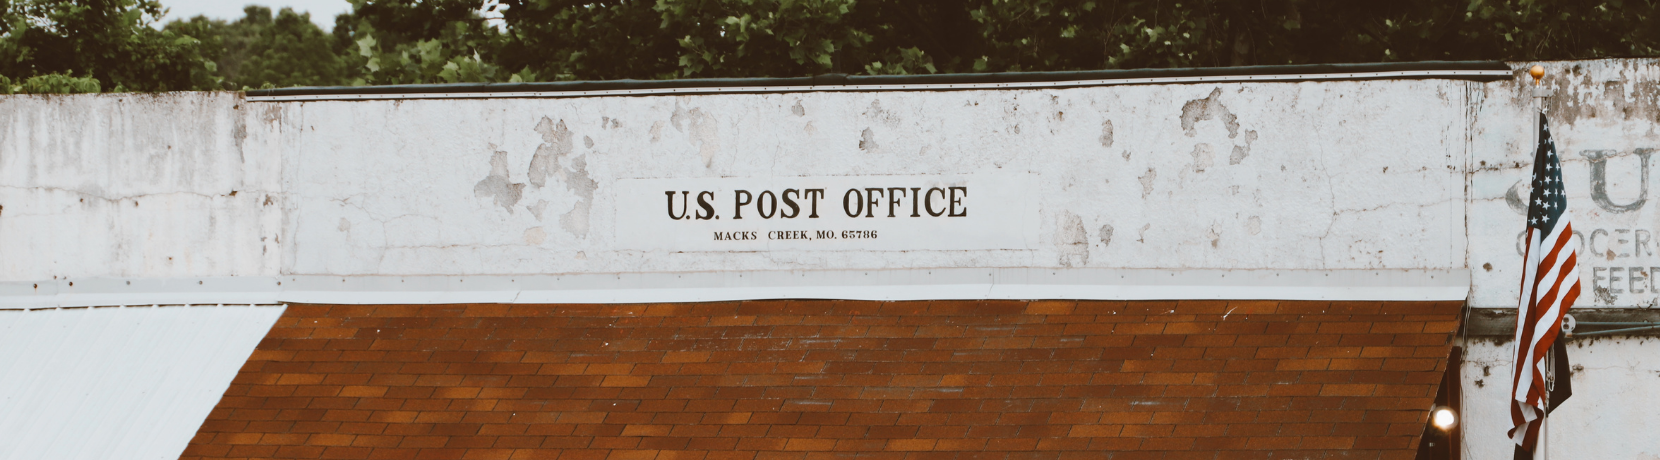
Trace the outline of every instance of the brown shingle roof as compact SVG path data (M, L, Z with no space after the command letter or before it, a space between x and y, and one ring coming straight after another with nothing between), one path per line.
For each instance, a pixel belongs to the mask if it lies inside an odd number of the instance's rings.
M259 346L185 453L185 458L215 457L630 460L824 460L854 457L899 460L1412 458L1439 383L1461 302L1381 302L1163 301L1157 302L989 301L879 302L851 301L752 301L748 302L633 305L293 305Z

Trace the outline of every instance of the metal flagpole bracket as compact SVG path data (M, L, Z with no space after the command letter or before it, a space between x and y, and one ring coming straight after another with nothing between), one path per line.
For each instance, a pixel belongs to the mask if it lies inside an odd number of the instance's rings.
M1604 330L1573 334L1574 337L1584 337L1623 334L1660 329L1660 323L1650 322L1592 322L1588 321L1575 324L1578 325L1607 327L1612 326L1627 326L1623 328Z

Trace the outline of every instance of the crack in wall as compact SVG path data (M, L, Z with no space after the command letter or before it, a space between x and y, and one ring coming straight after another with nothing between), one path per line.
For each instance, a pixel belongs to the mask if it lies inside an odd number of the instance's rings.
M25 192L32 191L44 191L69 194L85 198L89 198L107 202L118 202L133 201L151 197L184 196L195 196L209 199L228 198L236 196L230 193L222 194L211 194L196 192L180 191L148 193L132 195L103 195L98 193L69 188L46 186L23 186L25 187L0 185L0 189L21 191ZM249 193L258 194L264 196L276 195L262 190L234 190L235 194Z

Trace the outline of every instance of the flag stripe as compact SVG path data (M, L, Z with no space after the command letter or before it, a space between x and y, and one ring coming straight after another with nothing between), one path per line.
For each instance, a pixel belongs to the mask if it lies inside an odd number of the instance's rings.
M1539 281L1549 280L1553 282L1539 295L1529 311L1532 330L1528 332L1529 340L1517 344L1531 344L1526 351L1526 360L1521 362L1532 363L1527 374L1530 382L1540 382L1544 380L1542 359L1534 359L1542 356L1556 338L1561 315L1556 295L1561 286L1561 282L1570 272L1577 273L1577 270L1562 270L1562 264L1552 264L1550 269L1540 276ZM1521 395L1520 401L1537 407L1544 393L1541 385L1529 385L1526 393ZM1541 265L1550 264L1558 260L1554 257L1566 243L1566 238L1554 238L1555 244L1545 261L1541 261ZM1567 229L1569 225L1562 225L1557 227L1559 233Z

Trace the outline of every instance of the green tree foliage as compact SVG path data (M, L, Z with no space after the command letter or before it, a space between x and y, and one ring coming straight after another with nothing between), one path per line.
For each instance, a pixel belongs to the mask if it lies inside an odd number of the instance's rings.
M61 94L94 93L100 92L100 85L97 79L89 77L75 77L65 74L46 74L30 77L14 86L14 81L0 74L0 94Z
M194 37L201 42L202 53L213 65L208 67L218 89L230 89L347 84L356 74L342 54L335 37L324 32L311 22L309 13L297 13L285 7L274 16L269 8L251 5L245 8L243 18L233 22L211 19L201 16L169 23L165 30L184 36Z
M840 71L857 71L868 65L877 73L907 73L932 67L927 57L904 39L908 7L900 2L879 3L854 0L502 0L506 25L513 39L502 54L505 66L531 68L540 74L569 79L795 76Z
M483 0L496 21L482 17L479 0L349 0L353 12L336 17L333 33L323 33L303 14L252 6L234 23L197 17L153 29L162 9L157 0L0 0L0 76L9 77L3 89L20 89L32 77L50 75L95 79L103 89L144 91L357 84L389 84L631 78L784 77L838 72L884 74L1074 70L1436 60L1529 60L1660 55L1660 0L1403 0L1392 2L1335 2L1308 0L763 0Z
M394 84L514 81L534 79L533 73L509 74L494 63L507 37L482 19L477 0L351 0L354 12L337 17L334 35L338 41L349 44L347 58L359 67L360 75L353 84Z
M208 70L199 52L199 42L193 38L151 28L162 14L162 6L154 0L4 0L0 2L0 74L16 81L49 74L67 74L96 79L103 88L149 91L185 90L200 87L209 81Z
M1309 0L1284 0L1269 2L1198 1L1181 3L1035 0L1018 2L989 1L971 10L988 48L974 66L975 70L1062 70L1100 68L1180 67L1434 60L1478 60L1573 59L1612 56L1653 55L1660 51L1660 33L1644 25L1657 18L1655 1L1643 0L1584 1L1580 0L1501 0L1365 2L1325 2Z
M542 74L585 79L763 76L797 76L831 71L887 73L1071 70L1464 59L1563 59L1660 54L1660 30L1649 25L1660 19L1654 0L1499 0L1362 2L1189 0L968 0L652 0L503 0L508 31L513 37L502 62L530 66Z
M75 77L64 74L46 74L27 78L19 88L19 92L34 94L61 94L94 93L100 92L100 84L98 80L88 77Z

